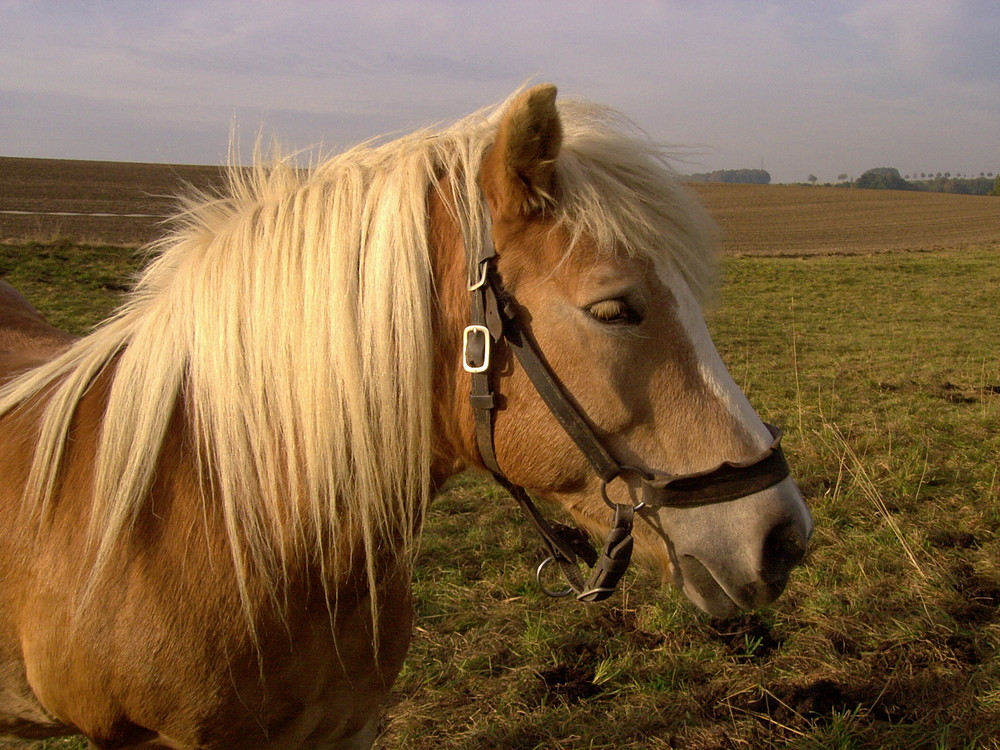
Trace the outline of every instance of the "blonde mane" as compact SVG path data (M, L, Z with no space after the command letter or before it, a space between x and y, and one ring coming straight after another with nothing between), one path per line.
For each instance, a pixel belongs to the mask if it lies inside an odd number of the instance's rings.
M307 559L326 565L342 556L338 546L345 528L361 539L373 593L378 563L390 551L410 565L430 489L433 289L427 199L440 184L452 185L450 196L467 245L479 243L489 224L477 178L483 158L495 138L506 103L474 114L447 128L425 130L382 145L363 144L306 171L283 164L231 170L228 195L188 197L176 230L153 248L155 256L116 315L57 358L0 388L0 415L45 390L48 398L24 502L40 520L54 500L65 440L76 406L102 370L112 374L95 469L90 530L99 571L145 504L168 426L177 409L183 409L193 436L206 496L219 503L244 604L251 606L250 570L274 593L292 562ZM703 300L715 284L711 221L680 186L663 153L612 111L583 101L560 101L564 138L558 165L560 219L575 237L586 234L611 251L645 256L683 276Z

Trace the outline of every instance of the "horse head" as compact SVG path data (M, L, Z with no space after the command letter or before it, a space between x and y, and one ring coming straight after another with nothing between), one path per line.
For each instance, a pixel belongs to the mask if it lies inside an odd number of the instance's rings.
M568 511L591 535L602 539L609 531L609 506L635 509L635 551L676 583L693 602L713 616L768 604L783 591L791 569L802 559L813 524L796 484L784 471L743 483L742 474L773 460L777 442L728 373L712 341L700 305L712 273L711 224L647 141L600 128L601 113L591 113L590 124L564 123L551 85L525 91L507 107L478 176L490 220L485 252L473 261L471 277L495 278L492 293L507 335L495 335L490 360L491 441L483 457L464 392L456 407L463 423L458 453ZM574 438L521 357L512 357L512 337L527 340L561 396L579 416L589 439ZM679 477L702 488L692 501L675 502L671 480ZM613 467L605 472L587 448L593 442ZM463 365L470 369L467 329ZM457 310L463 305L458 294L450 307Z

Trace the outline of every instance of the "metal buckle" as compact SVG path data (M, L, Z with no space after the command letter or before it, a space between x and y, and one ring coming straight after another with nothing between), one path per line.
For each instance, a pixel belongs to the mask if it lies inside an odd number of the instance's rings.
M552 598L563 598L573 593L573 589L569 585L563 590L550 589L542 580L543 573L547 566L556 561L554 556L550 556L541 562L536 570L536 582L542 592L546 595Z
M469 282L466 289L470 292L474 291L485 285L488 271L488 261L480 261L480 274L477 280Z
M602 481L600 490L603 500L610 509L617 511L618 504L614 503L608 496L607 489L609 482L621 478L623 474L631 472L637 474L644 480L649 481L653 479L654 475L647 471L631 465L621 465L619 474L611 479ZM632 511L639 511L646 507L645 501L641 501L632 507Z
M491 337L488 328L482 325L467 325L463 332L463 367L466 372L475 374L484 372L489 369L491 354ZM483 361L482 365L478 366L470 364L469 353L470 336L477 333L482 335L484 341L483 354Z

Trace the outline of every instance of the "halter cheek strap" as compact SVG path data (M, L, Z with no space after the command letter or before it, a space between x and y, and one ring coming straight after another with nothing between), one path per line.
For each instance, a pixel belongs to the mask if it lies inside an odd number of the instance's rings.
M645 506L682 508L722 502L743 497L774 486L790 474L780 444L781 430L767 424L774 440L762 454L744 462L726 462L708 471L682 475L674 475L622 465L609 453L582 414L554 376L528 332L519 325L512 303L504 294L493 264L496 254L492 241L484 241L468 287L471 294L471 320L463 334L463 367L471 376L470 400L475 418L476 442L484 464L525 511L551 554L539 567L536 576L544 593L560 597L575 591L578 600L588 602L601 601L613 594L631 559L633 540L631 535L634 511ZM506 342L542 399L602 480L602 494L613 513L611 527L599 556L581 530L546 521L524 488L507 480L496 458L492 420L498 403L492 384L493 352ZM645 500L634 506L613 503L607 496L606 485L626 472L635 473L644 491ZM542 581L542 572L551 561L559 564L570 588L559 593L548 589ZM581 559L592 568L585 582L576 560Z

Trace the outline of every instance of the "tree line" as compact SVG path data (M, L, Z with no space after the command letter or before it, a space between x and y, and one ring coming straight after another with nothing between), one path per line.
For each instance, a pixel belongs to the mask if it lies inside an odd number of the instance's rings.
M850 180L846 173L840 174L835 186L868 189L908 190L975 195L1000 195L1000 174L982 173L977 177L952 176L950 172L931 174L909 175L904 178L895 167L879 167L868 170L855 180ZM733 169L683 175L686 181L700 183L705 182L751 184L771 184L771 175L764 169ZM818 178L810 173L808 183L816 185Z
M920 174L921 179L911 179L909 174L905 179L896 168L881 167L868 170L852 183L840 183L851 187L874 189L908 190L975 195L1000 195L1000 175L981 173L980 177L952 177L950 172L934 175Z

